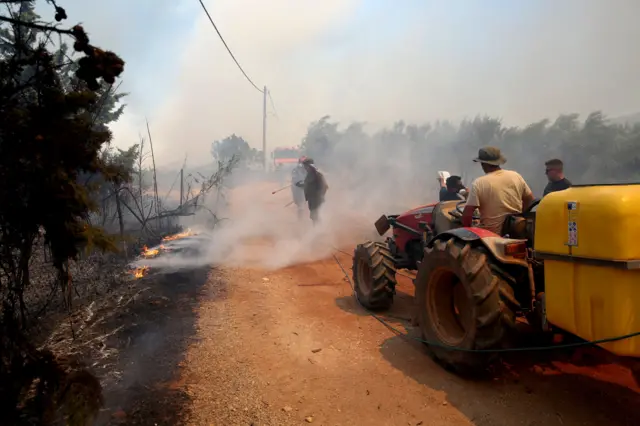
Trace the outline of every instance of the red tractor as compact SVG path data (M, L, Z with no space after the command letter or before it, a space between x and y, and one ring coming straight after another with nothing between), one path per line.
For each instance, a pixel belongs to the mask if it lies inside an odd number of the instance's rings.
M537 295L535 287L515 284L532 280L534 272L528 256L534 220L536 203L525 213L508 218L502 235L510 235L516 238L504 237L477 227L462 227L461 218L465 201L447 201L419 207L399 215L381 216L374 225L381 236L392 228L392 235L383 242L367 242L356 247L353 260L353 278L357 298L364 307L376 311L389 309L395 293L397 269L419 270L415 280L417 317L424 339L438 344L429 346L433 355L451 368L461 370L485 363L487 356L446 350L441 346L453 346L472 349L489 349L501 346L505 336L515 325L516 313L533 314ZM542 319L531 317L541 324Z
M369 242L357 246L354 253L353 274L356 295L361 305L373 311L390 308L395 292L397 268L417 269L415 284L415 315L424 341L435 359L449 368L460 373L474 372L484 368L497 354L494 350L508 347L516 329L516 317L523 317L533 329L560 333L585 345L597 344L610 357L629 367L640 384L640 291L637 284L640 279L640 229L637 225L640 215L640 184L576 185L569 189L549 194L522 213L507 217L499 235L477 227L462 227L460 219L464 201L441 202L417 208L400 215L383 216L374 224L380 236L392 229L392 235L383 242Z
M418 263L422 260L425 246L436 234L440 234L461 226L460 220L464 201L448 201L421 206L399 215L383 215L375 223L376 231L382 236L391 228L393 234L383 242L367 242L356 247L354 255L353 271L357 294L361 303L366 307L373 310L381 310L388 309L392 303L396 282L395 277L397 269L418 270ZM486 231L474 229L481 233Z

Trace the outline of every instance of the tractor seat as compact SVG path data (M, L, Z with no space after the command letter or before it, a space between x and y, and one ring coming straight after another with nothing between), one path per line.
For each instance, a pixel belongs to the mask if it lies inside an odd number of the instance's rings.
M460 219L451 214L450 212L455 210L456 205L461 201L456 200L437 203L433 210L432 214L434 221L435 235L460 227L461 225Z
M527 219L521 216L517 215L512 215L507 217L503 225L502 230L502 235L509 235L510 238L517 239L528 239Z

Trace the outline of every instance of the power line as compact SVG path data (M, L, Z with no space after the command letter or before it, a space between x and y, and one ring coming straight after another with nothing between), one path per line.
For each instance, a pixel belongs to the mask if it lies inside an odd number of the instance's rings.
M224 45L230 55L242 73L249 82L255 89L261 93L264 93L263 90L258 87L249 77L243 69L237 60L224 39L213 20L206 7L202 0L199 0L200 3L210 22Z
M273 100L271 96L271 92L269 91L267 91L268 97L269 97L272 108L276 117L278 117L278 114Z

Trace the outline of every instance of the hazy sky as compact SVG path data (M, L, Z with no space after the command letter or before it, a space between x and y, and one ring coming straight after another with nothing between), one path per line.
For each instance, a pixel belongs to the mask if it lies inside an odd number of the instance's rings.
M502 117L508 124L521 124L563 112L587 113L598 108L613 116L640 111L640 24L640 2L636 0L439 0L322 0L210 0L205 2L224 37L249 76L260 86L269 86L279 116L274 116L271 107L268 124L268 147L299 144L309 123L327 114L342 122L356 120L384 126L400 119L417 122L440 118L457 119L484 113ZM121 89L130 93L126 114L113 128L115 145L125 147L137 142L138 133L144 131L144 116L150 118L158 164L180 163L186 153L192 165L209 162L211 142L233 133L244 136L254 147L261 147L262 121L262 96L244 78L221 44L197 0L59 0L72 22L83 21L94 44L116 51L127 61ZM43 18L53 14L40 5Z

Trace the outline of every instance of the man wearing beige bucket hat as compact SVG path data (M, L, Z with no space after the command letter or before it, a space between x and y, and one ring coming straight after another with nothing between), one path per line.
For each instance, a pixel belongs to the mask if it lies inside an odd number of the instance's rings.
M501 169L506 160L498 147L487 146L478 150L478 156L472 161L480 163L485 175L478 178L472 183L470 191L464 211L462 221L464 226L471 226L473 213L477 207L480 212L480 223L482 227L499 235L507 215L521 213L534 201L533 193L521 175L514 171Z

